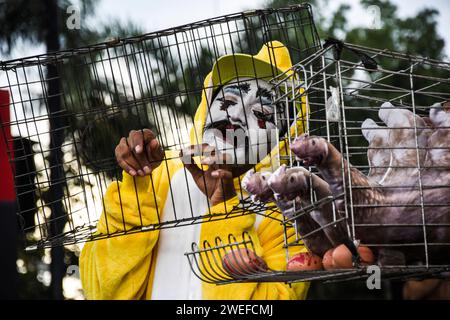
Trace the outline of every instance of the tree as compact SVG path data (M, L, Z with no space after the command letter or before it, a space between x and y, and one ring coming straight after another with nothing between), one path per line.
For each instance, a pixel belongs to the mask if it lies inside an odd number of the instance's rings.
M84 27L78 30L71 30L67 28L64 22L67 17L66 9L73 4L71 0L46 0L42 2L21 0L7 0L0 3L0 22L2 26L0 33L0 52L9 54L19 39L34 45L44 44L47 52L53 52L65 48L77 47L103 41L113 33L114 37L140 33L132 24L123 25L113 20L110 25L103 26L98 29L91 29ZM46 92L42 92L47 97L45 107L50 124L50 145L51 151L48 157L50 172L50 186L46 193L45 201L51 209L51 218L52 222L49 227L49 236L53 237L61 234L67 221L67 215L62 200L64 198L65 168L63 164L63 155L61 147L65 138L64 126L67 124L68 118L62 115L61 101L59 95L63 85L60 80L61 75L56 64L48 64L46 70ZM57 299L63 299L62 280L65 274L65 266L64 261L65 255L63 247L54 247L51 251L51 290L50 297ZM80 0L81 18L85 19L95 14L96 0Z
M336 11L326 15L325 12L330 13L328 6L330 0L314 0L308 2L314 6L314 18L319 35L324 40L328 37L334 37L344 41L375 48L383 49L386 48L395 51L399 51L436 59L441 60L446 57L444 53L445 42L441 36L437 33L437 22L436 17L439 13L438 9L425 8L418 12L416 16L404 18L397 17L397 6L388 0L361 0L360 3L366 9L370 6L378 6L382 12L380 16L382 24L381 29L374 29L357 27L352 29L349 25L349 14L350 6L347 4L340 5ZM276 8L302 3L304 1L292 0L273 0L267 2L266 6ZM427 42L422 40L427 38Z
M61 234L66 222L66 212L61 200L64 196L64 178L71 174L70 166L63 165L61 145L67 137L65 130L61 130L67 123L61 120L70 121L70 127L82 130L86 119L90 121L81 138L83 165L95 170L105 170L115 165L111 152L118 138L131 129L150 125L147 112L135 111L124 95L120 93L122 88L111 87L121 84L112 84L97 78L92 68L74 69L67 68L63 75L57 67L49 65L46 70L47 92L46 111L48 112L52 134L50 143L52 151L48 158L51 169L51 186L43 196L57 222L51 225L49 231L54 236ZM318 32L322 40L332 37L366 46L407 52L438 59L446 58L443 51L445 42L436 32L436 16L439 11L425 8L414 17L398 18L396 6L387 0L361 0L362 6L378 5L381 9L382 26L380 30L349 27L349 6L344 4L331 14L327 16L329 0L310 0L314 8L314 18ZM117 20L93 30L84 26L79 30L70 30L65 27L66 8L74 2L70 0L47 0L43 2L22 0L5 0L0 5L0 53L10 53L19 38L33 44L45 44L47 52L102 42L109 36L119 37L141 33L133 24L122 25ZM145 109L149 102L156 97L164 100L160 104L184 115L192 116L197 108L203 80L216 58L210 47L199 46L194 58L187 61L178 61L169 47L162 45L156 41L147 43L143 49L150 55L156 68L148 70L155 78L154 87L161 91L155 92L144 92L139 101ZM260 26L257 20L240 39L236 39L235 52L256 53L264 42L264 36L256 31ZM88 108L101 115L93 121L86 115L80 118L53 116L61 111L61 101L52 94L62 90L73 108L83 108L83 103L88 102ZM64 274L64 250L55 247L52 251L52 298L62 298L61 281ZM82 20L95 15L97 0L79 0ZM267 2L267 7L277 8L304 2L297 0L273 0ZM108 118L103 111L113 105L125 104L120 113ZM83 83L83 91L89 95L86 99L80 98L74 83ZM284 40L285 35L271 29L271 37ZM303 56L298 52L291 52L293 61L297 63ZM108 105L101 96L106 93L112 98ZM392 65L392 61L385 61L391 69L401 68L401 65ZM84 64L73 56L72 62ZM392 76L391 84L395 85L396 78ZM63 81L56 80L58 75Z

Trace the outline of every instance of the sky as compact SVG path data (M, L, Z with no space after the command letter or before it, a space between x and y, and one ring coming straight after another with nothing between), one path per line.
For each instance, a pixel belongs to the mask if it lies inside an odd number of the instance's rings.
M96 24L109 21L113 18L119 18L122 22L131 21L138 26L145 32L151 32L221 15L228 14L245 10L263 8L266 0L137 0L102 0L98 6L95 18L88 23ZM438 9L440 13L438 20L438 31L446 41L446 52L449 61L450 58L450 0L390 0L398 6L398 16L405 17L413 15L425 7L433 7ZM350 16L359 18L350 21L351 26L357 26L366 25L370 16L364 9L359 6L359 0L330 0L327 14L331 15L341 3L347 3L352 7ZM11 58L17 58L46 52L44 46L31 46L26 43L19 43L9 57L0 56L0 60ZM75 298L80 298L80 285L79 280L66 276L64 286L66 297ZM0 73L0 86L2 78ZM48 278L49 274L43 275Z
M124 22L131 21L142 28L143 32L151 32L221 15L238 12L245 10L263 8L267 0L150 0L101 0L98 6L95 18L86 23L93 24L107 22L113 18L119 19ZM413 15L425 7L433 7L438 9L440 13L438 20L438 30L446 42L446 55L450 60L450 0L390 0L398 6L398 13L401 18ZM366 25L371 16L359 4L359 0L329 0L329 15L333 13L340 4L345 3L351 5L351 17L358 17L359 19L351 20L349 25L354 26ZM0 60L5 60L9 58L17 58L46 52L44 46L31 47L25 43L19 43L8 58L0 55ZM80 26L83 27L83 21Z
M123 21L130 20L139 25L147 32L155 31L200 20L231 13L239 12L243 10L263 8L267 0L151 0L103 0L99 5L96 19L106 21L112 17L120 18ZM448 58L450 55L450 0L392 0L398 7L398 13L400 17L405 17L413 15L425 7L434 7L438 9L440 13L438 20L438 27L439 33L445 38L447 45L446 50ZM331 15L341 3L348 3L352 8L350 17L359 17L359 19L350 21L351 26L365 25L370 16L359 4L359 0L330 0L328 6Z

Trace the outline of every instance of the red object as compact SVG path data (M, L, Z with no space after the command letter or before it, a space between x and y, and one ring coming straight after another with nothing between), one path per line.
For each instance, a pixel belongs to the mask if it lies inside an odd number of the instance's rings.
M11 156L11 161L13 158L13 143L9 124L10 120L9 99L9 91L0 90L0 124L1 122L0 131L0 201L15 201L16 196L14 186L14 178L11 165L9 155ZM8 156L8 150L10 153Z
M252 273L262 272L267 271L268 267L264 260L258 256L252 251L246 248L238 248L240 249L233 250L224 255L222 259L222 264L225 271L229 274L233 276L243 276L248 275Z
M306 271L321 270L323 267L322 263L322 259L318 256L308 252L302 252L293 256L288 262L286 268L287 271Z

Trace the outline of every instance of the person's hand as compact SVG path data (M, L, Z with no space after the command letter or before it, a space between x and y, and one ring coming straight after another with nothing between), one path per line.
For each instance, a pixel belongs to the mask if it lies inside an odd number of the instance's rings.
M159 166L164 157L164 152L159 142L156 138L156 135L149 129L144 129L142 130L132 130L127 138L122 137L115 149L115 155L119 166L129 174L133 176L137 175L142 176L148 175Z
M216 151L207 144L202 144L200 148L201 153L208 153L208 156L201 159L201 164L208 165L208 169L205 171L199 168L195 163L193 159L194 156L199 155L199 146L191 146L182 150L180 155L185 166L189 171L200 190L207 196L213 206L214 205L223 202L237 195L233 183L233 175L225 163L228 158L226 154Z

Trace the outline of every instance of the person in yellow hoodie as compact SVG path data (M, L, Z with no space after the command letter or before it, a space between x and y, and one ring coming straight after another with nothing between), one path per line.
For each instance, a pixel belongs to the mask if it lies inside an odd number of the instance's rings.
M186 219L204 215L211 216L204 223L146 232L141 232L89 242L84 245L80 258L80 274L85 296L89 299L305 299L309 283L236 283L220 285L200 281L191 270L184 253L190 251L191 242L203 244L205 240L212 244L217 236L226 240L231 233L240 241L244 231L251 237L257 255L273 270L286 270L286 252L283 246L285 240L283 226L275 219L252 213L220 220L213 217L229 213L246 195L240 187L241 176L251 168L255 170L275 170L278 165L277 155L287 153L287 138L278 144L269 133L274 131L288 136L303 131L302 122L282 123L274 118L274 107L271 103L269 79L276 76L285 77L291 73L292 64L288 49L277 40L265 44L257 55L237 54L220 57L205 79L201 102L196 113L190 139L192 146L213 146L218 150L232 150L232 152L210 153L208 157L193 161L190 155L193 148L186 148L180 155L169 151L164 152L158 139L149 129L132 131L127 138L122 138L116 148L116 158L123 171L123 179L110 184L104 196L104 209L97 225L97 233L109 234L166 221ZM255 150L255 146L261 144L227 138L228 129L235 133L240 130L247 135L252 131L259 140L265 142L266 151ZM233 156L231 163L221 164L219 155ZM299 246L290 249L290 254L306 251L305 247ZM288 237L294 237L294 231L289 229ZM297 110L304 113L304 103ZM260 156L255 158L250 156L259 152ZM249 158L258 160L250 164ZM281 213L276 217L281 219Z

